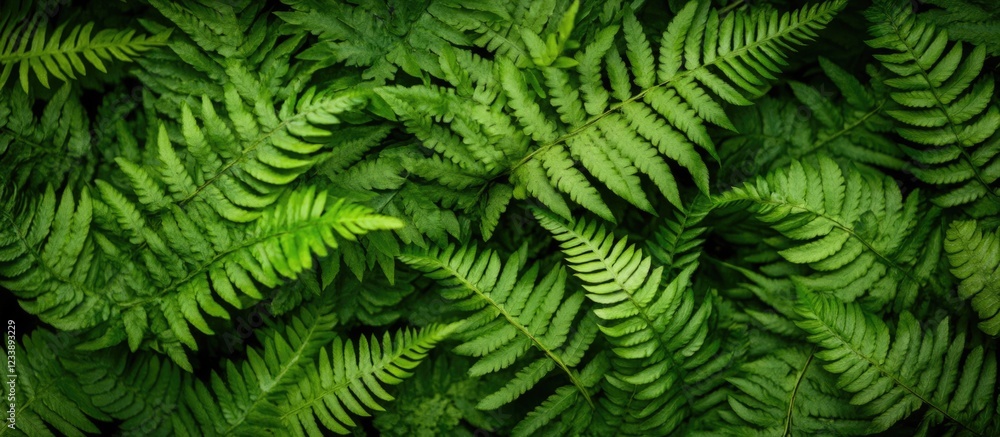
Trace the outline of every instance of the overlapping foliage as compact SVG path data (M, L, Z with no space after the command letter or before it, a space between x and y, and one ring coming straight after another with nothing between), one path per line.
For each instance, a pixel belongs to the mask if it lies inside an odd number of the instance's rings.
M5 316L17 323L15 421L0 434L79 435L110 433L153 435L698 435L1000 435L996 337L1000 334L1000 110L996 90L996 14L981 0L769 1L718 0L622 1L521 0L508 2L437 0L134 1L84 11L70 1L15 1L0 5L0 274Z

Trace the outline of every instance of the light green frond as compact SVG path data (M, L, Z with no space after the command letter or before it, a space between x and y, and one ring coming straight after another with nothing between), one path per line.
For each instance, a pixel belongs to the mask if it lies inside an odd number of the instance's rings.
M196 345L186 326L190 324L206 334L211 334L201 315L202 311L217 316L226 316L224 312L209 294L197 290L208 290L209 283L221 299L238 308L244 307L245 298L236 295L236 289L252 301L263 298L255 282L271 287L293 278L312 266L314 254L323 258L329 254L327 247L338 249L337 237L354 242L358 236L374 230L386 230L400 227L403 223L393 218L372 214L368 208L339 201L327 205L325 192L316 193L312 188L291 193L285 201L277 204L258 219L254 229L241 241L236 241L230 246L217 251L212 262L206 265L197 265L185 276L175 279L159 293L169 302L175 299L178 310L166 316L178 337L187 347L194 349ZM181 294L171 297L166 293L175 290L180 290ZM164 310L170 307L161 305Z
M67 24L62 24L49 34L46 23L35 20L19 20L17 16L18 9L5 7L0 14L0 62L0 87L4 86L15 70L24 93L28 92L32 74L46 88L50 87L49 76L61 81L75 80L77 75L86 75L86 63L107 74L105 63L117 60L127 62L141 53L166 44L170 31L162 32L152 36L136 35L135 30L124 30L104 29L93 34L94 23L87 23L81 26L74 26L67 31Z
M381 403L395 399L386 390L386 386L399 384L411 375L413 370L436 344L451 335L456 326L435 325L416 332L407 330L398 332L393 339L387 332L381 342L374 336L370 339L360 337L357 347L349 340L345 342L338 336L329 348L323 348L314 364L306 368L304 378L295 386L289 389L286 396L277 406L283 426L294 435L314 435L320 432L320 425L338 434L350 434L350 428L357 426L351 416L369 416L371 411L383 411Z
M317 193L312 188L295 191L261 215L253 229L237 240L211 227L196 224L199 219L174 207L158 231L147 222L133 204L108 183L98 182L108 217L119 225L131 244L149 249L140 257L131 260L103 245L97 253L122 264L118 274L101 273L94 289L83 284L93 284L95 252L91 238L92 201L85 190L77 206L71 191L64 194L58 208L52 191L38 203L29 207L32 214L15 218L7 212L11 227L2 240L4 257L0 257L4 286L16 290L25 307L51 324L73 330L98 325L105 334L83 344L88 350L108 347L127 340L133 351L150 339L151 346L174 351L170 354L184 369L191 369L178 344L197 350L197 344L189 325L208 335L213 333L203 315L228 318L228 312L217 303L213 294L237 308L262 298L257 283L272 287L312 267L313 255L324 256L339 246L338 237L350 241L370 231L399 228L403 223L393 218L374 214L368 208L340 201L327 204L326 192ZM48 298L32 302L40 286L57 287L63 299ZM112 300L114 294L128 290L137 294L136 298L124 301ZM124 318L110 318L112 310ZM158 323L164 324L166 331L157 330ZM208 211L204 207L195 209L196 213Z

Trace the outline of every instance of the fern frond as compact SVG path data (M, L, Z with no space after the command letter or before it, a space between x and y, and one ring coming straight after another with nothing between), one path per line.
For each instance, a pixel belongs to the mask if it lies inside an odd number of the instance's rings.
M481 27L487 28L495 22L510 18L502 5L482 0L457 2L452 0L432 1L420 5L405 1L354 4L321 2L313 0L283 0L293 11L276 13L290 28L320 36L319 42L303 52L301 58L318 62L319 67L341 63L345 65L364 67L363 78L381 84L396 77L400 70L413 77L423 78L428 75L440 78L444 75L433 56L419 56L420 52L438 52L448 48L475 47L475 36L464 31Z
M216 224L196 224L198 215L191 216L174 207L157 233L130 202L107 183L99 184L105 203L97 212L86 189L77 205L71 192L66 191L57 209L55 195L50 191L36 205L29 205L30 214L15 217L9 209L3 216L11 225L3 235L2 284L16 293L26 309L61 329L83 329L102 325L103 335L81 345L93 349L107 347L127 340L132 350L136 350L152 332L157 340L150 346L165 350L183 369L192 370L180 344L196 350L197 345L188 325L208 334L213 334L202 313L228 319L228 312L215 301L211 292L239 309L248 301L236 294L237 289L252 301L263 299L254 281L272 287L312 266L312 255L326 256L328 247L338 248L336 235L351 242L368 231L401 227L399 220L370 213L370 209L340 201L327 205L325 191L317 194L313 188L296 191L260 216L251 231L236 240ZM133 244L148 247L137 260L127 259L122 250L93 229L91 221L93 215L109 216ZM125 264L117 275L91 270L105 264L94 261L96 251L102 262L109 258ZM38 299L41 289L60 291L44 299ZM115 293L133 293L130 300L114 299Z
M183 418L182 391L192 380L190 375L182 373L179 368L153 354L145 352L131 355L124 348L111 348L96 352L75 350L81 336L74 333L62 332L55 334L41 328L23 337L24 343L17 348L16 405L16 426L0 430L0 434L33 435L81 435L101 432L89 420L117 421L119 430L127 434L133 433L159 436L176 435L174 418Z
M938 6L942 9L931 9L921 12L921 17L948 32L951 39L963 41L974 45L986 47L990 56L1000 55L1000 15L992 3L987 0L925 0L930 4Z
M16 406L16 423L7 423L0 431L0 435L9 434L48 436L62 435L69 436L82 436L100 432L92 420L96 418L105 421L111 419L94 406L91 400L85 393L69 388L78 385L75 375L65 369L56 357L62 345L57 335L42 328L22 337L22 344L7 344L11 351L16 349L16 355L10 355L9 360L16 363L16 373L9 369L4 391L16 397L4 403Z
M0 233L0 285L14 292L24 309L33 314L39 314L51 325L63 331L93 327L104 315L99 307L102 293L99 287L93 287L89 278L96 274L95 247L89 236L94 212L89 189L82 189L78 199L68 187L59 198L50 185L38 198L18 204L16 197L8 191L9 198L0 214L3 224Z
M762 168L768 171L786 166L793 160L800 160L812 155L822 154L893 170L901 170L907 167L907 156L887 133L894 123L884 113L888 97L865 86L855 77L828 59L819 57L819 65L834 87L830 88L824 81L818 87L795 81L788 82L795 100L764 97L751 107L737 109L732 113L736 132L719 144L724 166L719 175L731 175L729 180L721 180L719 184L736 184L744 181L739 179Z
M255 41L263 38L264 29L260 22L255 20L257 14L263 9L263 5L245 0L239 0L223 4L216 4L200 0L189 0L178 2L167 2L160 0L152 0L150 4L174 23L206 52L213 51L224 57L239 58L249 58L256 48Z
M141 53L166 44L171 32L165 31L152 36L136 35L135 30L103 29L92 35L94 23L87 23L81 26L73 26L65 36L66 24L59 25L49 36L47 26L34 20L21 24L14 16L16 8L4 8L0 20L0 72L0 89L4 86L16 67L20 84L26 94L29 90L31 72L45 88L49 88L49 74L60 81L69 81L86 74L85 60L98 70L107 74L105 62L116 60L128 62Z
M824 369L839 375L838 386L852 394L851 403L860 407L872 418L870 432L881 432L925 406L927 406L920 427L925 430L945 422L950 429L982 435L996 418L993 401L997 379L996 351L972 340L967 344L966 333L961 330L952 335L947 317L934 328L923 329L911 313L905 311L900 314L893 336L884 320L864 311L858 304L845 304L833 299L802 293L798 311L803 320L796 323L809 334L809 341L822 349L815 355L826 363Z
M281 188L319 162L326 138L331 136L330 126L340 123L339 116L363 103L357 96L316 94L314 90L307 91L296 101L285 102L275 120L264 116L259 120L247 110L233 88L227 88L227 108L231 121L219 116L208 98L202 98L201 113L204 125L200 127L193 112L186 104L181 107L182 131L188 154L182 156L172 145L165 127L161 126L156 139L156 157L160 164L154 168L146 169L123 159L117 161L129 177L133 189L147 209L156 213L171 203L183 207L194 201L206 203L224 218L239 222L248 222L257 218L261 209L271 205L281 193Z
M70 353L62 353L60 358L67 370L75 375L78 386L68 390L80 389L92 401L95 407L112 419L120 421L119 429L126 434L132 433L161 436L174 435L175 428L172 422L173 418L183 416L182 392L193 380L191 375L183 373L179 367L151 353L140 353L132 356L124 348L112 348L97 352L90 351ZM73 346L66 337L63 346Z
M243 306L243 300L235 294L237 289L254 301L263 298L253 281L269 286L280 284L284 279L291 279L312 266L314 254L322 257L328 254L327 247L336 249L339 245L335 236L354 242L358 236L374 230L398 228L403 224L394 218L372 214L367 208L338 201L327 206L325 191L317 194L312 188L294 192L284 201L262 215L242 241L232 241L230 246L217 251L208 265L196 265L184 276L174 279L158 293L164 300L160 305L177 340L194 350L197 346L187 327L188 323L206 334L212 334L201 315L202 311L215 316L226 316L207 292L210 285L222 299L238 308ZM131 332L145 332L141 328L128 331L130 343L136 340ZM180 239L169 242L176 247L188 242ZM167 292L177 290L181 293L171 297Z
M955 221L950 224L944 244L951 267L951 272L961 281L957 293L962 299L971 300L972 308L978 313L980 320L978 326L984 332L995 337L1000 335L1000 232L982 231L975 221Z
M982 74L986 49L980 45L969 50L962 42L949 44L948 34L916 16L907 2L891 0L880 0L868 11L868 18L873 24L869 32L875 37L867 42L870 46L888 52L874 55L890 73L890 77L883 80L897 106L886 112L898 122L898 134L912 144L905 151L920 164L911 170L919 179L930 184L942 186L943 192L934 198L935 203L944 207L956 207L984 199L986 211L996 211L1000 202L995 183L1000 176L1000 160L996 159L999 148L1000 111L993 102L994 82L992 76Z
M385 389L385 385L395 385L412 375L411 371L422 361L436 344L449 336L456 327L452 325L443 326L439 325L425 328L418 332L408 331L399 331L394 340L387 332L380 343L374 335L370 341L362 336L356 350L350 339L346 343L337 337L328 351L324 348L315 364L307 368L303 380L289 390L285 398L278 406L281 420L285 427L295 435L313 435L319 433L319 424L337 434L350 434L350 427L357 426L350 415L369 416L372 410L383 411L379 403L395 399Z
M742 203L755 217L786 237L788 241L774 243L781 257L793 264L808 265L813 272L795 278L799 283L811 290L835 295L846 302L865 297L865 301L879 308L895 299L897 307L906 308L911 304L929 272L912 268L917 259L911 239L917 239L919 194L913 193L904 200L897 184L890 178L854 167L844 168L828 157L821 156L801 161L793 161L789 167L777 170L716 197L716 205Z
M668 266L667 277L680 272L690 265L697 263L701 253L701 247L705 240L703 236L709 228L701 225L704 218L711 212L715 205L708 196L699 196L685 209L674 212L674 218L665 220L657 229L654 239L647 241L646 248L650 253L661 265Z
M708 301L697 306L690 285L690 277L697 265L691 264L666 285L661 285L662 267L651 269L651 259L625 239L618 239L594 222L580 221L574 224L566 224L550 213L537 210L535 214L540 223L561 243L561 248L571 266L582 281L590 299L601 306L593 312L601 319L600 330L613 346L612 372L605 377L604 396L599 412L604 426L623 432L646 434L668 434L680 425L691 408L682 390L682 384L694 384L709 376L710 372L698 373L699 367L709 367L719 343L709 337L708 328L712 305Z
M593 418L593 410L580 401L582 393L569 386L559 388L543 402L533 410L527 413L526 417L512 429L511 435L517 437L524 437L538 435L580 435L585 434ZM580 373L580 380L586 387L591 387L595 390L600 387L600 382L610 369L610 364L606 353L601 353L583 368Z
M188 408L200 410L195 417L196 422L186 424L185 428L174 432L196 435L203 433L214 435L258 435L285 428L280 418L281 411L279 407L285 400L285 395L306 379L307 372L315 366L318 358L325 353L324 348L335 342L336 334L333 329L337 322L337 317L332 313L330 305L322 303L317 307L302 306L300 311L286 323L279 324L257 332L262 344L261 348L248 348L246 359L240 364L227 361L225 378L214 372L207 386L198 382L185 388L184 396L189 399Z
M43 191L48 184L60 187L64 182L76 186L80 180L90 178L95 170L94 160L90 159L92 151L91 145L94 139L90 133L91 125L78 93L69 85L64 85L53 92L38 117L34 112L32 99L18 87L0 94L0 183L28 190Z
M451 354L435 354L433 358L415 369L414 375L399 385L394 395L396 400L385 406L386 411L375 413L373 423L381 436L404 436L408 435L427 436L447 435L452 436L471 436L478 432L499 433L507 417L494 411L487 412L476 409L475 405L482 397L491 392L503 382L498 380L499 374L484 378L470 378L466 372L471 364L469 359Z
M383 87L375 90L427 146L461 166L470 167L476 162L472 153L484 139L512 137L499 145L503 157L496 166L495 156L485 161L487 175L496 174L496 168L509 172L518 198L529 194L566 219L571 214L562 194L610 222L615 219L588 174L621 198L646 211L653 210L642 187L641 173L650 179L670 202L680 207L679 191L670 162L688 170L700 192L709 193L709 171L696 146L716 158L716 153L705 122L732 128L716 95L724 102L743 104L762 93L764 84L779 70L792 46L813 37L844 5L843 0L824 3L783 15L747 15L739 12L722 17L705 2L690 2L674 19L663 36L659 56L655 57L641 26L631 14L625 14L624 27L610 26L595 34L594 40L570 59L556 63L550 52L536 69L522 68L517 61L501 55L493 65L494 84L501 84L505 101L461 100L464 95L453 96L453 90L439 90L432 87ZM569 34L570 22L563 20L548 46L559 46L557 35ZM619 34L624 34L628 65L614 44ZM463 113L457 110L475 102L477 106ZM511 122L485 122L507 116ZM521 126L511 133L509 126Z
M828 395L825 391L836 390L834 379L821 369L813 351L800 348L788 348L777 350L756 360L742 364L740 376L730 377L729 382L737 389L728 398L731 411L723 412L723 419L735 426L724 431L726 435L792 436L801 434L816 435L835 433L846 435L861 435L866 433L868 424L858 415L857 408L843 399Z
M395 283L391 283L383 276L370 275L359 281L355 275L344 275L335 282L331 283L323 292L335 294L337 312L345 323L356 320L370 326L385 326L412 315L403 301L416 291L412 283L417 279L417 275L407 272L396 271ZM341 259L330 259L339 264ZM336 253L330 258L339 258Z
M208 96L211 101L225 101L226 87L232 87L245 101L271 106L273 102L288 99L302 92L312 71L299 68L292 60L305 38L305 34L282 36L279 22L260 3L241 0L218 4L204 0L172 1L153 0L149 3L170 21L164 24L154 20L141 20L142 25L151 32L161 32L167 29L179 29L171 39L168 50L159 50L138 61L143 68L135 73L156 94L149 99L157 101L156 110L178 119L182 102L194 105L198 101L191 96Z
M498 371L518 364L521 369L502 389L483 398L476 407L483 409L496 409L517 399L553 371L564 373L586 403L593 405L587 387L580 380L576 367L596 335L596 326L586 317L581 324L576 321L585 297L579 292L566 296L566 271L561 268L551 270L538 280L540 267L537 263L521 274L526 255L526 247L515 253L504 264L497 253L489 250L480 252L473 246L449 246L401 256L401 260L436 280L444 287L439 293L453 301L456 308L474 312L463 323L463 343L455 348L456 353L479 358L469 370L471 376L480 376ZM527 354L532 349L538 350L542 356L536 357Z

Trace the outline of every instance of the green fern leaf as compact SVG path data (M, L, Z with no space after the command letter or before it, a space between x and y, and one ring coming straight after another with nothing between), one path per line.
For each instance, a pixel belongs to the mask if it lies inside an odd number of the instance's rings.
M741 366L743 373L728 380L736 389L728 400L731 411L723 413L724 420L735 426L723 432L727 435L759 435L786 436L830 433L834 428L830 425L836 423L836 432L841 434L860 435L867 433L867 424L859 414L856 407L845 400L829 394L836 393L835 379L821 369L813 350L789 348L775 351Z
M710 11L707 2L690 2L667 29L657 58L636 19L626 13L624 27L611 26L599 31L595 40L574 55L573 62L556 64L549 47L559 52L561 38L554 34L543 49L536 33L535 52L544 67L526 69L515 59L499 56L493 67L493 80L479 79L479 89L497 90L494 95L461 100L454 90L429 87L385 87L374 90L425 145L465 168L486 163L485 174L494 176L497 168L510 172L516 197L531 195L562 217L569 218L569 209L562 194L610 222L615 218L588 174L622 198L643 210L652 211L639 174L646 175L674 205L680 206L679 192L670 161L688 170L701 193L709 192L709 171L697 148L718 159L705 122L732 127L714 94L728 102L744 104L762 93L762 86L778 72L791 45L813 37L844 5L843 0L826 3L781 16L730 14L721 19L717 11ZM512 137L500 146L503 159L475 160L471 154L482 143L484 138ZM614 39L620 32L624 34L628 66L615 47ZM734 24L747 25L746 37L733 38ZM607 71L610 89L603 83L602 72ZM566 13L559 29L569 28ZM539 104L539 100L547 102L556 113Z
M963 299L971 299L972 308L976 310L981 320L979 327L984 332L995 337L1000 335L1000 278L1000 233L982 232L975 221L955 221L950 224L944 244L951 266L951 271L961 282L958 289L958 295Z
M575 323L584 298L581 292L565 296L566 274L564 269L552 269L537 283L540 268L537 264L520 274L527 248L513 254L503 265L498 254L492 251L477 252L475 247L449 247L404 255L400 259L441 283L445 288L440 291L443 296L454 301L457 308L476 311L466 319L461 328L467 333L455 351L463 355L479 357L469 371L470 376L480 376L513 366L518 362L526 363L504 387L482 399L476 408L494 410L517 399L554 370L564 373L583 399L592 405L588 390L574 369L596 335L596 326L585 318L583 323ZM527 355L530 349L541 351L541 357ZM576 331L571 338L569 334L573 327Z
M527 414L525 418L512 428L511 435L517 437L539 435L584 435L593 417L592 410L579 401L581 393L569 386L559 388L541 404ZM599 388L599 383L606 372L610 370L610 364L606 354L601 353L587 364L580 373L580 381L588 387Z
M697 262L701 253L700 249L705 240L702 235L710 228L703 226L699 226L704 218L712 211L714 205L710 198L699 195L686 210L676 211L673 219L667 219L659 226L653 240L647 241L646 248L659 263L665 266L670 266L667 272L668 277L681 271L688 266Z
M59 186L92 177L96 167L91 160L93 150L90 145L96 140L91 134L92 128L78 92L70 84L65 84L47 98L40 115L32 108L36 101L18 87L0 94L0 183L9 186L42 192L48 184ZM98 123L108 121L99 117Z
M257 435L283 428L279 406L285 399L285 394L297 384L305 380L306 374L316 363L324 348L336 340L334 328L338 319L333 315L329 304L320 303L319 307L311 308L305 306L288 322L258 332L263 348L248 348L246 360L240 365L227 361L225 379L214 372L209 386L217 401L208 404L190 403L190 407L204 410L203 416L196 418L201 423L185 432L197 434L200 428L218 435ZM199 383L185 387L185 395L190 399L196 398L198 392L207 388Z
M910 312L900 314L894 337L884 321L864 311L858 304L844 304L835 300L803 293L798 311L804 319L796 323L810 335L808 340L823 349L815 354L826 363L824 369L839 375L838 386L852 394L851 403L860 407L872 417L871 432L882 432L924 406L928 406L921 427L933 426L945 421L957 429L983 435L987 425L995 418L990 403L996 384L997 366L995 353L974 342L966 345L966 334L960 331L952 336L947 318L934 328L923 330Z
M537 210L535 216L561 243L561 247L577 277L583 281L588 298L601 306L593 312L601 319L600 330L610 342L616 358L612 360L612 372L605 377L605 395L598 411L604 426L623 432L666 434L677 428L691 409L682 395L680 381L693 385L711 373L698 374L694 369L706 365L718 343L708 337L708 321L712 306L707 301L696 308L689 280L697 264L689 266L665 286L661 285L662 266L651 270L651 258L624 239L617 240L601 226L583 221L567 225L550 213Z
M172 424L172 420L183 415L184 408L181 404L183 388L192 382L191 376L181 372L180 368L151 353L130 354L119 347L98 352L63 353L62 360L68 371L76 376L79 386L68 390L81 390L93 403L95 407L112 419L121 421L120 430L126 433L140 433L146 435L171 435L176 429ZM69 346L70 338L57 338L57 343L62 340L61 346Z
M174 149L164 129L157 136L157 157L161 163L155 173L162 184L167 187L171 197L170 203L183 207L192 202L204 202L224 218L238 222L251 222L259 216L260 210L272 204L280 196L280 189L316 164L322 156L319 152L325 144L322 138L331 136L328 127L340 122L338 115L354 109L363 102L355 95L332 96L308 91L297 100L288 101L282 106L277 120L258 119L246 111L244 104L232 87L227 87L227 109L232 120L221 118L207 97L203 97L201 108L204 126L199 126L192 111L186 104L181 106L182 131L189 155L197 166L185 167L185 158ZM148 201L156 203L147 207L155 211L163 209L162 199L151 194L159 190L136 174L136 165L119 159L128 170L133 183L132 187L144 204ZM261 129L260 121L273 123L269 132Z
M475 34L488 31L490 25L510 17L504 5L482 0L457 2L453 1L434 1L422 6L403 1L392 1L382 4L367 3L355 4L333 4L308 0L286 1L293 10L288 12L277 12L278 16L292 27L300 31L319 35L320 41L302 53L301 57L316 61L322 66L338 63L364 67L363 78L382 83L397 76L400 70L411 76L422 77L428 74L439 78L444 76L441 66L431 57L416 56L412 47L425 47L429 49L462 48L470 49L476 46ZM473 30L471 35L463 30Z
M196 219L175 207L163 224L163 233L154 231L132 203L108 183L97 182L107 204L101 214L116 222L133 245L148 247L137 260L123 259L117 248L102 246L105 255L124 265L118 275L102 275L94 288L91 279L94 253L91 222L92 202L85 190L76 209L71 192L65 193L58 209L51 189L29 216L13 218L8 211L4 217L13 224L2 240L5 256L0 266L4 284L24 300L25 308L38 314L49 323L69 330L101 326L102 335L80 345L89 349L104 348L127 340L134 350L153 332L157 340L151 345L167 351L184 369L192 370L178 344L194 349L198 347L189 325L208 335L213 333L202 314L228 318L227 312L212 297L211 290L238 309L248 302L236 294L237 289L252 301L263 299L254 281L272 287L312 267L312 255L327 256L327 247L339 248L337 237L352 241L369 231L398 228L403 224L394 218L372 214L370 209L340 201L327 205L325 192L317 194L313 188L293 192L284 201L264 212L244 238L235 239L208 224L196 225ZM47 298L31 303L40 286L58 289L65 299ZM113 294L126 290L142 290L141 299L121 301L112 299ZM123 318L109 318L111 310L127 315Z
M755 217L789 239L787 244L778 243L778 253L790 263L807 265L817 273L800 276L795 280L810 290L833 294L846 301L852 301L865 295L865 301L879 309L895 299L897 307L906 308L916 297L916 292L931 272L913 269L912 265L916 260L910 239L917 236L919 194L914 193L904 200L895 181L880 175L864 172L853 166L847 173L832 159L821 156L813 159L792 162L790 167L779 170L716 197L716 205L738 202L745 204Z
M337 337L328 351L324 348L315 364L306 369L303 381L289 389L284 401L278 406L282 423L295 435L311 435L319 431L319 423L337 434L350 434L349 428L356 426L350 415L368 416L372 410L382 411L381 402L394 400L393 396L386 392L384 386L398 384L411 375L411 371L426 357L429 350L452 333L455 325L427 327L418 332L402 331L396 334L394 341L387 332L380 343L374 335L370 341L364 337L360 339L356 350L350 339L346 343Z
M47 36L47 25L40 25L33 29L22 25L9 14L14 14L16 10L4 8L4 17L0 18L0 34L4 42L0 47L0 87L4 86L16 67L21 86L26 94L29 90L31 72L45 88L49 88L49 74L60 81L67 81L86 74L85 60L98 70L107 73L104 62L116 60L128 62L141 53L166 44L170 31L163 32L149 37L135 34L135 30L122 30L104 29L92 35L94 23L88 23L82 26L75 26L63 37L66 24L59 26ZM32 35L18 38L17 34Z
M7 403L16 406L16 415L10 415L17 421L8 423L0 430L0 434L12 433L16 434L46 436L62 435L71 436L82 436L100 432L91 419L110 420L100 412L86 395L68 388L77 384L73 374L64 369L55 355L61 342L57 335L45 330L37 330L22 337L22 344L7 344L11 351L16 349L17 354L8 356L12 363L16 362L16 372L8 375L9 385L5 392L16 396Z
M1000 198L993 185L1000 176L994 169L998 148L994 145L998 140L995 134L1000 127L1000 111L991 103L994 93L994 79L982 74L986 48L979 45L968 52L962 43L949 44L947 32L940 31L916 16L906 2L883 0L872 6L867 15L873 25L869 31L875 37L867 44L884 52L875 56L890 73L890 77L882 80L890 89L890 95L898 106L886 112L898 122L898 134L912 144L905 151L921 165L911 170L921 181L942 186L943 192L934 198L934 202L946 208L965 205L981 199L992 204L986 211L996 211Z
M89 238L94 211L89 190L82 190L77 201L71 190L65 190L56 207L57 197L50 186L39 198L16 209L13 196L1 212L4 223L3 231L0 235L0 284L14 292L21 300L22 307L34 314L52 314L46 322L62 330L82 329L94 326L102 317L98 304L99 288L91 286L87 278L94 273L94 246ZM59 290L60 299L45 295L45 290Z
M990 2L981 0L928 0L929 4L939 6L941 9L936 9L921 11L921 16L937 26L948 31L950 38L967 42L975 45L984 46L988 49L990 56L1000 55L1000 34L997 30L997 24L1000 20L1000 16Z
M823 154L895 170L902 170L908 166L905 152L885 133L892 128L892 121L884 113L888 97L862 85L858 79L831 61L821 57L818 64L835 87L830 89L824 81L817 87L794 81L788 82L797 101L765 97L752 107L737 109L734 113L735 134L722 141L719 152L723 157L723 171L719 174L734 173L740 175L750 168L764 168L771 170L788 165L791 161L812 155ZM838 94L844 98L837 99Z

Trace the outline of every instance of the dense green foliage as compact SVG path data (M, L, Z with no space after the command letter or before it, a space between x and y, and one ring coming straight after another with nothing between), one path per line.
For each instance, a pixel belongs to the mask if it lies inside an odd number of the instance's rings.
M991 0L760 1L418 0L211 0L92 2L14 0L0 5L0 274L5 316L17 326L8 343L13 414L0 434L25 435L544 435L1000 435L997 337L1000 331L1000 114L996 89L1000 13Z

